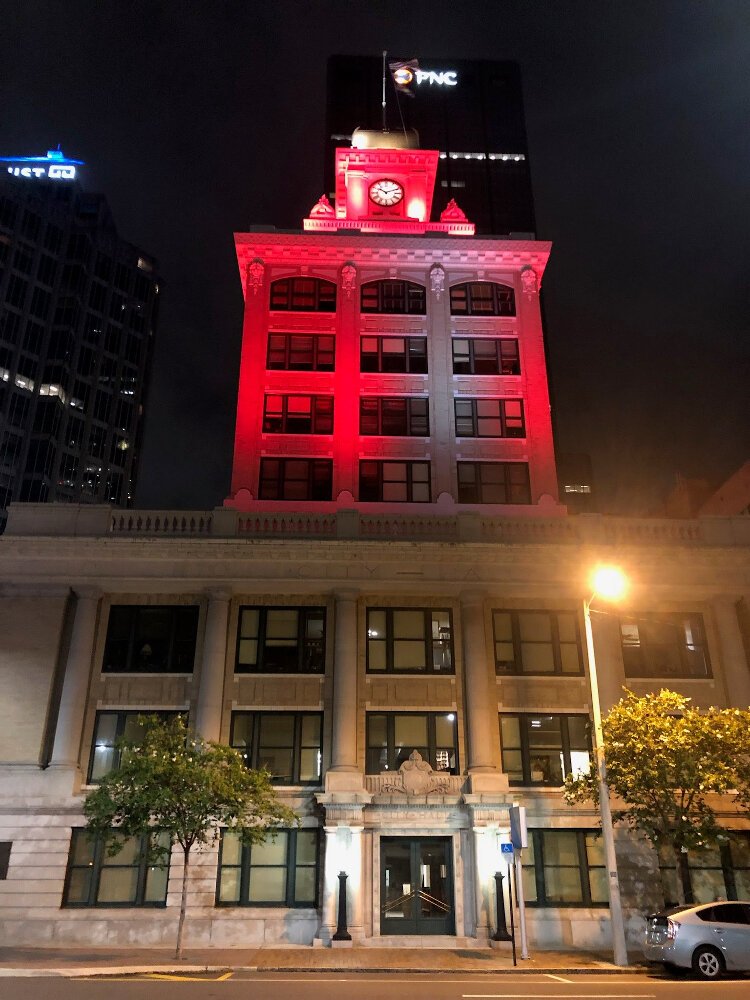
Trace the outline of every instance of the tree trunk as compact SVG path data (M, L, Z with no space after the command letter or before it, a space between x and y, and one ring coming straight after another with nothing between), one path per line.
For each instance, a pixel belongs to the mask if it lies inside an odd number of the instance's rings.
M176 959L182 959L182 944L184 924L186 913L187 895L190 848L184 849L184 863L182 883L181 899L176 948Z
M682 852L681 845L674 844L673 849L676 863L675 872L675 882L677 894L677 904L681 906L686 903L690 891L689 874L687 864L687 855Z

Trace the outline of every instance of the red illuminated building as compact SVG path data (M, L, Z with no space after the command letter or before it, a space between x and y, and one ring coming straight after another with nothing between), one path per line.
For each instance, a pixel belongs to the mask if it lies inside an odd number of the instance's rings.
M336 207L323 196L304 221L304 232L289 234L270 229L236 234L236 246L246 299L231 496L225 504L246 511L358 509L362 512L404 511L404 502L420 511L496 508L496 513L565 513L558 501L538 290L550 251L549 242L474 237L474 226L452 201L435 221L430 221L438 152L413 148L413 136L358 131L351 147L336 149Z

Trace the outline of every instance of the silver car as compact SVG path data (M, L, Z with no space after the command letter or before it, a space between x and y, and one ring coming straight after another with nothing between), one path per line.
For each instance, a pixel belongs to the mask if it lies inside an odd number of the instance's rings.
M647 960L663 962L667 969L690 968L700 979L715 980L726 971L750 971L750 902L738 901L684 906L652 914L647 919L644 953Z

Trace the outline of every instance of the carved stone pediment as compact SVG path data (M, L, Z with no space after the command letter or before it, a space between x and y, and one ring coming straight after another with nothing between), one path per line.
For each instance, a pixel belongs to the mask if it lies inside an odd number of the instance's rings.
M424 760L418 750L413 750L408 759L402 763L397 773L389 772L381 772L382 783L380 787L380 792L393 792L411 796L425 796L436 792L448 794L452 791L449 776L441 773L436 773L428 762Z

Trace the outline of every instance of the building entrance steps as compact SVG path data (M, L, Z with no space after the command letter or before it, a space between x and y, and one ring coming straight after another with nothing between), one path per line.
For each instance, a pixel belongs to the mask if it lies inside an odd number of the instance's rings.
M15 976L102 976L162 972L220 972L239 969L270 972L312 972L319 971L378 972L523 974L528 973L624 973L642 970L646 967L640 956L633 955L629 968L619 968L613 965L608 954L576 951L536 951L528 961L519 961L515 970L510 955L479 947L460 949L433 948L427 947L355 947L345 950L293 946L259 949L188 949L181 961L176 960L171 949L43 948L0 948L0 978Z

